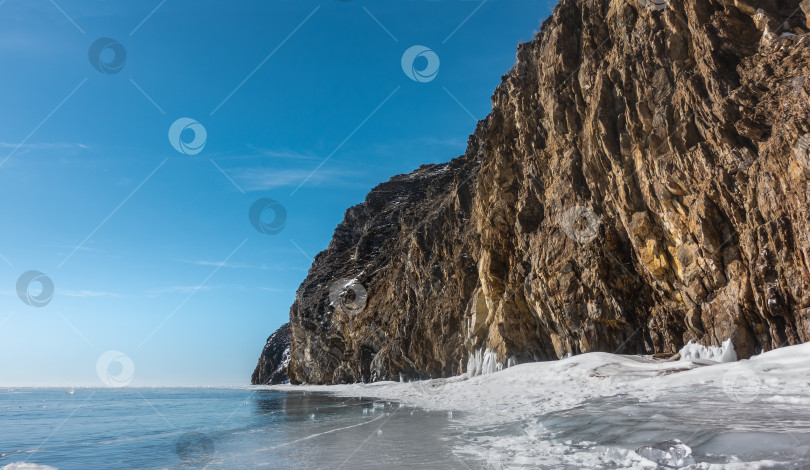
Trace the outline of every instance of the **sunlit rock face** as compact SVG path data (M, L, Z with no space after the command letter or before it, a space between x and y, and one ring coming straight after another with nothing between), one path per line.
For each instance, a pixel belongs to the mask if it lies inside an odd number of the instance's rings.
M350 208L328 248L316 257L291 309L291 350L288 374L293 383L334 383L445 376L463 373L474 351L490 351L501 364L552 359L592 351L673 355L690 340L713 346L731 338L739 357L810 339L808 282L810 142L810 43L806 14L797 1L687 0L669 3L646 0L562 0L534 40L518 48L517 63L494 92L492 113L477 126L465 154L447 164L426 166L376 187L361 205Z

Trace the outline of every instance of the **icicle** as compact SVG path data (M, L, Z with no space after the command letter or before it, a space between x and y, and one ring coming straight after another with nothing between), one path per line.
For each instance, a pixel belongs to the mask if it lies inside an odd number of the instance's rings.
M493 350L480 348L471 353L468 359L467 372L468 376L470 377L497 372L503 370L504 365L497 360L497 352ZM509 359L509 361L516 362L514 357Z

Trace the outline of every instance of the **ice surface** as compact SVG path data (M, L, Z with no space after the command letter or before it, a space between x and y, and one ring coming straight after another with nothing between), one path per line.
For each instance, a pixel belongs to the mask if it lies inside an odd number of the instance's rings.
M288 385L242 389L76 389L74 395L64 394L64 389L0 391L0 413L5 425L0 427L0 470L48 470L43 463L64 470L125 468L204 468L211 470L242 468L443 469L520 469L685 468L691 470L810 468L810 344L771 351L748 360L720 363L700 353L693 359L669 361L647 357L594 353L548 362L520 364L499 371L484 367L486 351L480 351L480 370L488 369L492 373L410 382L393 382L322 387ZM7 466L14 460L37 462L38 466Z
M34 463L13 463L2 467L0 467L0 470L57 470L56 468L49 466L33 464Z
M698 359L706 359L718 362L736 362L737 356L730 338L722 343L720 347L711 346L707 347L690 341L680 351L681 360Z
M454 445L454 452L472 468L666 468L721 469L810 468L810 344L787 347L737 362L730 340L718 348L704 348L695 344L683 349L681 361L667 361L646 357L597 353L584 354L555 361L521 364L498 371L486 350L470 357L471 374L448 379L429 389L418 383L389 382L321 387L308 385L307 390L331 392L342 396L375 397L429 410L453 411L453 423L466 434L462 444Z
M676 439L651 445L645 446L635 452L644 458L655 462L663 466L676 468L695 463L694 459L691 456L691 449L679 440Z

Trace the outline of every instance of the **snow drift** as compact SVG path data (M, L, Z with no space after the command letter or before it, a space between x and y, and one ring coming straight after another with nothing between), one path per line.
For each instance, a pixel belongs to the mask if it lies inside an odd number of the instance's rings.
M395 382L330 386L278 386L273 389L329 392L344 396L372 397L443 413L452 412L453 420L468 437L468 444L454 449L462 462L480 462L482 468L676 468L713 469L810 468L810 395L807 391L810 380L810 344L791 346L735 362L726 362L733 354L733 346L728 342L715 350L687 346L677 361L658 360L649 357L596 353L585 354L555 361L521 364L488 374L405 383Z

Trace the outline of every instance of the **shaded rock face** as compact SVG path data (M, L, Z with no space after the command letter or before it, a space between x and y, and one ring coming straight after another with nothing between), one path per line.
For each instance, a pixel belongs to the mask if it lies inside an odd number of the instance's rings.
M268 338L257 365L251 377L251 383L255 385L266 385L279 384L288 382L287 368L289 363L290 355L290 327L289 323L285 323L275 332Z
M348 210L329 247L317 256L291 310L291 358L287 373L293 383L335 383L453 375L464 372L471 352L490 349L502 364L550 359L593 351L671 355L691 339L712 346L731 337L739 357L810 339L808 283L810 142L810 40L807 18L810 8L796 0L684 0L668 4L647 0L562 0L534 40L518 47L517 62L494 93L492 113L477 126L465 155L444 165L426 166L376 187L361 204Z
M440 165L427 165L408 175L398 176L372 190L363 204L350 208L327 249L317 255L306 279L299 289L290 313L292 336L292 358L288 372L293 382L326 383L346 383L396 378L402 373L410 377L451 375L463 370L462 358L466 360L464 321L467 303L478 277L476 235L472 222L475 178L480 164L478 159L465 157Z

